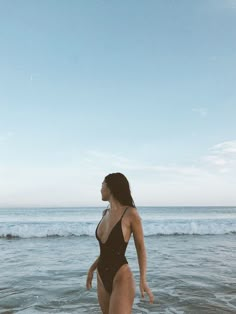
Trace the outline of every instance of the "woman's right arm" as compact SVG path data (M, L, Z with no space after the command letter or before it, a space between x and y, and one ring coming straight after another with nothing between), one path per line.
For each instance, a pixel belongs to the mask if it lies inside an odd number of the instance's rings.
M97 267L97 266L99 259L100 255L91 266L87 274L86 286L88 290L89 289L92 287L92 283L93 275L94 272Z
M99 256L91 266L90 269L91 271L95 271L97 267L97 266L100 256Z
M97 266L100 256L98 256L98 257L92 265L91 264L90 270L95 271L95 270L97 267ZM102 213L103 217L108 209L104 209L106 210L103 210L103 215Z

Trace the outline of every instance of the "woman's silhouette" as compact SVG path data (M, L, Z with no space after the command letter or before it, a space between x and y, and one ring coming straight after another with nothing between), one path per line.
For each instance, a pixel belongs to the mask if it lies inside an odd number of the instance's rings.
M134 278L125 256L125 251L132 233L134 238L138 259L140 271L140 281L139 286L142 298L145 292L149 295L150 303L154 302L154 297L146 281L146 251L144 242L144 238L141 220L132 198L128 180L122 173L117 172L107 175L102 183L101 193L103 201L109 201L110 207L103 211L103 216L96 229L96 237L99 242L100 248L100 255L91 266L88 272L86 285L89 290L92 285L93 272L97 269L97 291L99 303L102 310L103 314L130 314L132 311L132 307L134 300L136 288Z

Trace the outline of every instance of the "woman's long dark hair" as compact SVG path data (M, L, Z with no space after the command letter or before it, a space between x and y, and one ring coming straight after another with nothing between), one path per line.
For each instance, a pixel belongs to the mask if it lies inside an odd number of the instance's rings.
M113 196L123 205L127 205L132 207L136 207L132 197L129 183L126 177L122 173L118 172L109 174L105 177L105 181Z

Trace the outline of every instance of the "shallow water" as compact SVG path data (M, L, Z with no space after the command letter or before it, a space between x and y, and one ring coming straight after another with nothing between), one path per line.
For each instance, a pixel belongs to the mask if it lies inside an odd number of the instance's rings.
M126 256L136 281L136 293L132 313L220 313L236 313L236 233L216 234L176 234L166 235L154 234L146 235L146 229L144 228L147 257L147 280L155 298L154 304L150 304L146 295L144 300L140 297L139 286L139 270L137 256L133 239L132 237L126 250ZM0 280L0 313L102 313L98 304L96 274L94 276L91 290L86 290L86 283L87 271L99 254L99 246L94 234L96 223L95 223L91 234L76 236L66 235L62 236L14 237L10 239L5 237L0 238L0 263L1 267ZM52 209L49 215L44 217L48 224L49 235L52 228L52 222L48 222L53 214ZM38 218L35 222L35 234L39 231ZM22 231L14 214L14 219L18 229ZM65 217L64 228L69 228ZM4 221L4 226L14 223ZM64 223L53 220L53 224ZM143 213L142 219L148 226ZM30 228L32 229L32 216L31 214ZM97 223L101 219L98 216ZM10 229L6 230L10 234Z

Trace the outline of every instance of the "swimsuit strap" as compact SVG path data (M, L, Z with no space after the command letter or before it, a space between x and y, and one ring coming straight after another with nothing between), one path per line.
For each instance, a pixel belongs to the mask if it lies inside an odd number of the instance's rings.
M128 206L124 211L120 219L121 220L125 213L128 208ZM109 209L110 208L106 208L104 212L103 217L104 217L106 213ZM103 218L102 217L102 219L103 219Z
M128 208L128 206L124 211L121 217L122 220L122 216L123 217L125 213Z
M108 209L105 209L103 212L103 215L104 217Z

